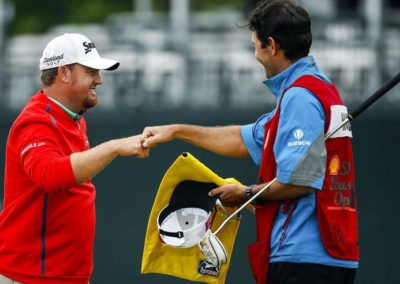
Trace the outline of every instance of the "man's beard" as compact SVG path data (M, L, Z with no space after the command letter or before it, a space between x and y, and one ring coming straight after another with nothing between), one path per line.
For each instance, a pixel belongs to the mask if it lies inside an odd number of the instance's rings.
M94 99L89 99L85 100L84 105L83 103L84 107L84 111L88 110L88 109L96 106L97 104L97 97Z

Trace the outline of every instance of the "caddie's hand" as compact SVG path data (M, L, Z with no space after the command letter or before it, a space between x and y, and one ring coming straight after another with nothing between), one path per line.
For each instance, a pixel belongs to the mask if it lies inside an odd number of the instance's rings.
M152 148L156 146L161 143L167 142L173 139L174 131L174 129L172 125L166 125L162 126L155 126L147 127L143 130L142 137L142 143L143 147L148 148Z
M117 149L119 156L135 156L139 158L146 158L149 156L150 150L149 148L143 147L142 142L142 135L135 135L137 136L132 136L115 140L117 144Z
M218 197L222 203L224 205L229 206L231 207L240 205L244 203L245 201L245 189L246 187L239 185L233 184L229 184L214 189L209 192L209 196L214 196L218 195Z

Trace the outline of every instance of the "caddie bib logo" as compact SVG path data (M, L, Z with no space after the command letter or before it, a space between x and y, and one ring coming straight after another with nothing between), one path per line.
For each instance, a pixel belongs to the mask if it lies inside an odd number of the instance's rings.
M338 156L339 155L334 155L331 159L329 163L329 169L330 175L338 175L340 167L340 160Z

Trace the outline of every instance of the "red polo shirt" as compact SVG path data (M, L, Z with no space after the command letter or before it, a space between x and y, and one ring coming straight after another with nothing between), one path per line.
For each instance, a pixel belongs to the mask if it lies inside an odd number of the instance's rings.
M95 222L95 189L90 180L77 186L73 173L70 160L70 154L90 149L86 131L86 123L83 117L76 122L40 90L27 104L13 124L7 140L4 191L4 206L0 216L0 273L19 282L34 284L45 283L54 283L88 284L93 268L93 249Z

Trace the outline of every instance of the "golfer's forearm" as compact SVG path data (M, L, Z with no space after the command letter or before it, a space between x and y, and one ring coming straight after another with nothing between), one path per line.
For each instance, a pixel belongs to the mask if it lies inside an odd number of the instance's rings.
M284 184L277 181L275 181L269 188L259 195L261 196L257 197L262 200L280 200L293 199L310 193L315 191L313 188L288 184ZM253 194L254 194L261 190L265 185L265 184L255 186L253 189Z
M73 153L70 157L71 164L76 181L79 184L85 182L93 177L109 164L113 160L118 156L118 153L115 140L111 140L95 147L89 150L83 152Z
M202 148L221 155L235 157L245 157L249 155L241 137L240 126L209 127L189 125L175 125L174 138L180 139Z

